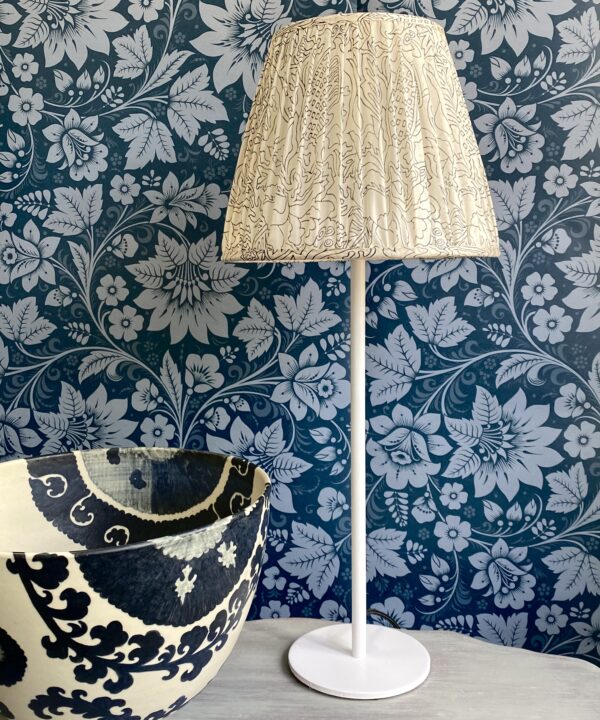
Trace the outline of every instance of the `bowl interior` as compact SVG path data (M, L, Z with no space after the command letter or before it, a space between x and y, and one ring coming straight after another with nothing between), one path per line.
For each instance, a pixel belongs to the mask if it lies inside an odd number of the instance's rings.
M188 532L209 526L220 520L225 522L249 507L268 491L269 481L265 471L242 459L209 453L172 448L129 448L80 451L32 459L11 461L0 464L0 485L2 489L0 508L0 552L55 552L96 549L123 545Z

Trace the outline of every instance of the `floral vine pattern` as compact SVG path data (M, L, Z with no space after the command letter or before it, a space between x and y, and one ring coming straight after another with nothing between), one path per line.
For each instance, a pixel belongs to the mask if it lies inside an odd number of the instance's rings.
M52 607L52 592L68 577L67 562L63 556L34 556L33 560L41 567L35 569L23 554L16 554L8 563L9 571L19 576L31 601L50 634L42 638L42 644L48 656L54 658L75 657L74 676L78 683L90 686L90 690L75 690L69 697L63 688L50 687L45 695L34 698L29 706L37 717L45 718L54 716L62 709L68 708L73 714L91 718L112 717L112 710L118 708L122 714L114 716L141 720L127 708L124 700L115 698L121 691L130 687L136 674L160 671L169 679L179 676L183 683L195 680L241 620L245 599L252 590L248 581L243 581L229 601L228 612L221 610L208 627L198 624L182 635L179 645L169 644L157 630L130 636L120 622L114 621L105 626L88 626L86 622L90 601L89 595L67 587L62 596L66 604L60 611ZM156 720L166 716L186 703L188 698L182 696L167 710L156 711L143 720ZM101 682L103 690L113 697L89 697L94 691L94 685ZM67 631L64 627L63 620L71 622Z
M265 467L274 481L268 555L253 612L254 617L316 616L347 622L350 616L349 509L348 276L344 263L246 266L219 262L223 216L244 125L272 33L286 23L325 12L357 10L344 3L231 0L104 0L100 3L9 0L0 5L0 459L92 447L185 446L239 454ZM600 28L594 4L568 1L372 0L357 9L417 13L444 24L488 175L502 241L501 259L371 264L368 289L369 475L369 603L403 627L444 627L504 644L581 657L600 664L600 228L600 171L596 159L600 120L598 89ZM85 714L85 696L66 698L52 688L39 707ZM105 715L119 717L119 710L107 704Z

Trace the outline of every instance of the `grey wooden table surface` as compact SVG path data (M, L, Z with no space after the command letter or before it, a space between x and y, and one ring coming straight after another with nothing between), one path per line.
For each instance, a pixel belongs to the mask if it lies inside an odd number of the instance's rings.
M287 665L287 651L297 636L322 625L325 621L302 619L255 620L247 623L231 656L212 683L196 698L174 716L174 720L358 720L401 720L580 720L600 720L600 670L586 661L497 646L447 631L413 632L430 652L432 669L429 677L421 687L405 695L390 699L371 701L346 700L322 695L302 685L291 675Z

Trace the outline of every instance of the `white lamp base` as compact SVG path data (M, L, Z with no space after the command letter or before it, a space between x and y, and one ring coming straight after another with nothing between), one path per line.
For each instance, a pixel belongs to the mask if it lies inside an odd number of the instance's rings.
M291 671L301 682L322 693L350 699L381 699L409 692L425 681L430 672L430 659L427 650L414 638L395 629L377 625L368 625L366 635L367 649L364 658L355 658L352 654L352 632L350 624L335 624L306 634L295 641L290 649L288 658Z

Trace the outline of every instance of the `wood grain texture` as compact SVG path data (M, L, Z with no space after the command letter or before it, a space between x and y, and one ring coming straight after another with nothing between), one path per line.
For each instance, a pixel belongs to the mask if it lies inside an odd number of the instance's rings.
M355 720L392 720L459 720L600 720L600 670L586 661L497 646L447 631L412 632L430 651L432 667L430 677L420 688L400 697L374 701L352 701L322 695L301 685L288 670L287 653L291 644L300 635L327 623L323 621L297 618L248 622L231 656L216 678L203 692L176 715L176 720Z

